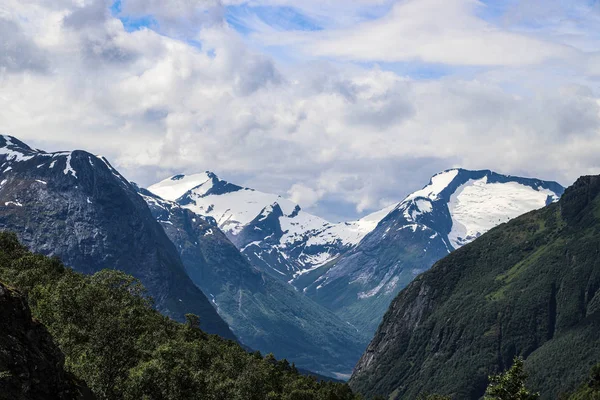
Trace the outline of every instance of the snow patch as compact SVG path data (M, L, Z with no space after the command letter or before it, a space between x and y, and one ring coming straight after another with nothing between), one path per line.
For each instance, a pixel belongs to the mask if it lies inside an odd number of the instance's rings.
M553 191L541 187L536 189L516 182L496 183L488 183L486 176L481 179L469 181L457 189L451 197L448 205L453 223L451 231L448 236L453 247L458 248L472 241L495 226L508 221L532 210L544 207L548 196L556 197Z
M67 175L70 173L73 177L77 179L77 174L75 170L73 168L71 164L72 153L69 153L67 156L66 160L66 164L65 168L63 172L66 176Z
M454 180L459 173L459 169L455 169L442 172L433 176L430 183L422 189L411 194L405 200L415 199L421 197L428 198L432 200L436 200L439 198L439 194Z
M175 201L189 191L195 188L198 194L205 194L212 186L212 180L207 171L203 173L188 175L176 175L149 187L148 190L162 198L168 200Z

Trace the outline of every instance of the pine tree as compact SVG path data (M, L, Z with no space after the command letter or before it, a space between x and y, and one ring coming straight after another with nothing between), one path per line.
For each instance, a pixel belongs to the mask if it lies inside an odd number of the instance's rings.
M521 357L515 357L512 367L507 371L501 374L489 377L490 383L487 388L484 399L487 400L535 400L539 399L539 393L531 393L525 386L525 381L527 377L523 367L524 362Z

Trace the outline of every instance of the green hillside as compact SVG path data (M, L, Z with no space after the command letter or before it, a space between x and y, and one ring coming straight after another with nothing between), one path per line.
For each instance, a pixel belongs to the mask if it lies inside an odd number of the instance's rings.
M367 395L380 394L397 398L414 399L421 392L438 393L456 399L477 399L482 396L488 383L488 375L507 369L517 354L526 358L525 368L529 375L528 385L545 399L555 399L559 394L574 391L591 367L600 360L600 205L600 176L581 177L563 196L560 202L527 214L494 229L435 264L431 270L421 275L396 297L391 305L375 337L355 369L350 386Z
M145 290L137 280L121 272L109 270L103 270L91 276L83 275L64 267L59 260L30 253L12 234L0 233L0 280L16 287L27 296L33 317L46 326L64 355L66 371L87 383L98 399L148 399L199 399L218 400L222 399L257 400L269 399L310 400L314 399L343 400L356 399L346 384L318 381L314 378L300 375L294 366L283 360L278 361L271 356L263 357L258 353L247 353L237 343L206 334L199 329L198 317L188 314L186 324L177 323L154 310Z

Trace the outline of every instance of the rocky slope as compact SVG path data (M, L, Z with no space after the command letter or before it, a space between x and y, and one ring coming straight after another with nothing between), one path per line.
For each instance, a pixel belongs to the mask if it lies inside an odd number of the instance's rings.
M166 201L141 188L142 195L149 205L154 215L178 249L189 276L210 298L220 314L231 327L237 337L245 344L265 354L273 352L278 358L286 358L300 367L331 376L348 377L369 339L325 309L294 290L290 285L254 268L219 228L214 218L200 216L174 202Z
M390 303L397 293L417 276L451 251L471 241L495 226L534 209L540 208L558 199L564 190L558 183L502 175L489 171L472 171L461 169L452 169L435 175L427 186L409 196L392 210L361 242L333 263L302 277L295 282L306 294L364 332L374 333Z
M83 399L93 399L94 397L83 383L64 370L64 356L55 344L45 327L32 319L31 312L24 297L14 290L0 283L0 400L33 400L56 399L60 400Z
M106 268L122 270L140 279L152 295L159 311L182 321L186 312L201 316L202 328L209 332L233 339L233 334L204 295L188 277L177 251L134 186L125 179L104 159L83 151L48 153L33 149L13 137L0 135L0 230L14 231L22 242L35 252L58 257L66 264L81 272L92 273Z
M191 175L176 175L149 187L149 191L167 200L174 201L198 214L214 217L218 225L241 251L255 266L279 279L293 283L300 276L317 268L335 259L341 254L356 245L392 208L385 209L356 221L333 224L323 219L305 212L296 204L280 196L242 187L219 179L213 172Z
M559 202L526 214L491 230L471 243L453 252L417 278L394 299L374 338L355 369L351 382L352 387L368 395L380 394L394 398L414 399L420 392L437 392L458 399L479 399L485 390L488 374L506 369L516 354L526 357L526 369L530 375L528 386L541 392L543 399L556 399L560 393L572 391L593 364L600 360L600 248L600 175L581 178L566 191Z

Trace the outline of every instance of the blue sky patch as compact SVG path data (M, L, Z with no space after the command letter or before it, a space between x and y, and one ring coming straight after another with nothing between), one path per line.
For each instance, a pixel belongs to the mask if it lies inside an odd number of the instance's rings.
M143 28L147 28L155 30L158 28L158 23L154 17L150 15L135 17L136 18L121 15L122 5L120 0L116 0L110 7L111 14L122 22L126 31L130 32L142 29Z
M292 7L262 6L251 6L244 4L236 6L227 6L226 21L239 32L243 34L247 34L254 31L254 26L259 23L263 23L277 30L290 31L294 30L305 31L315 31L324 29L317 20L305 15L298 10Z

